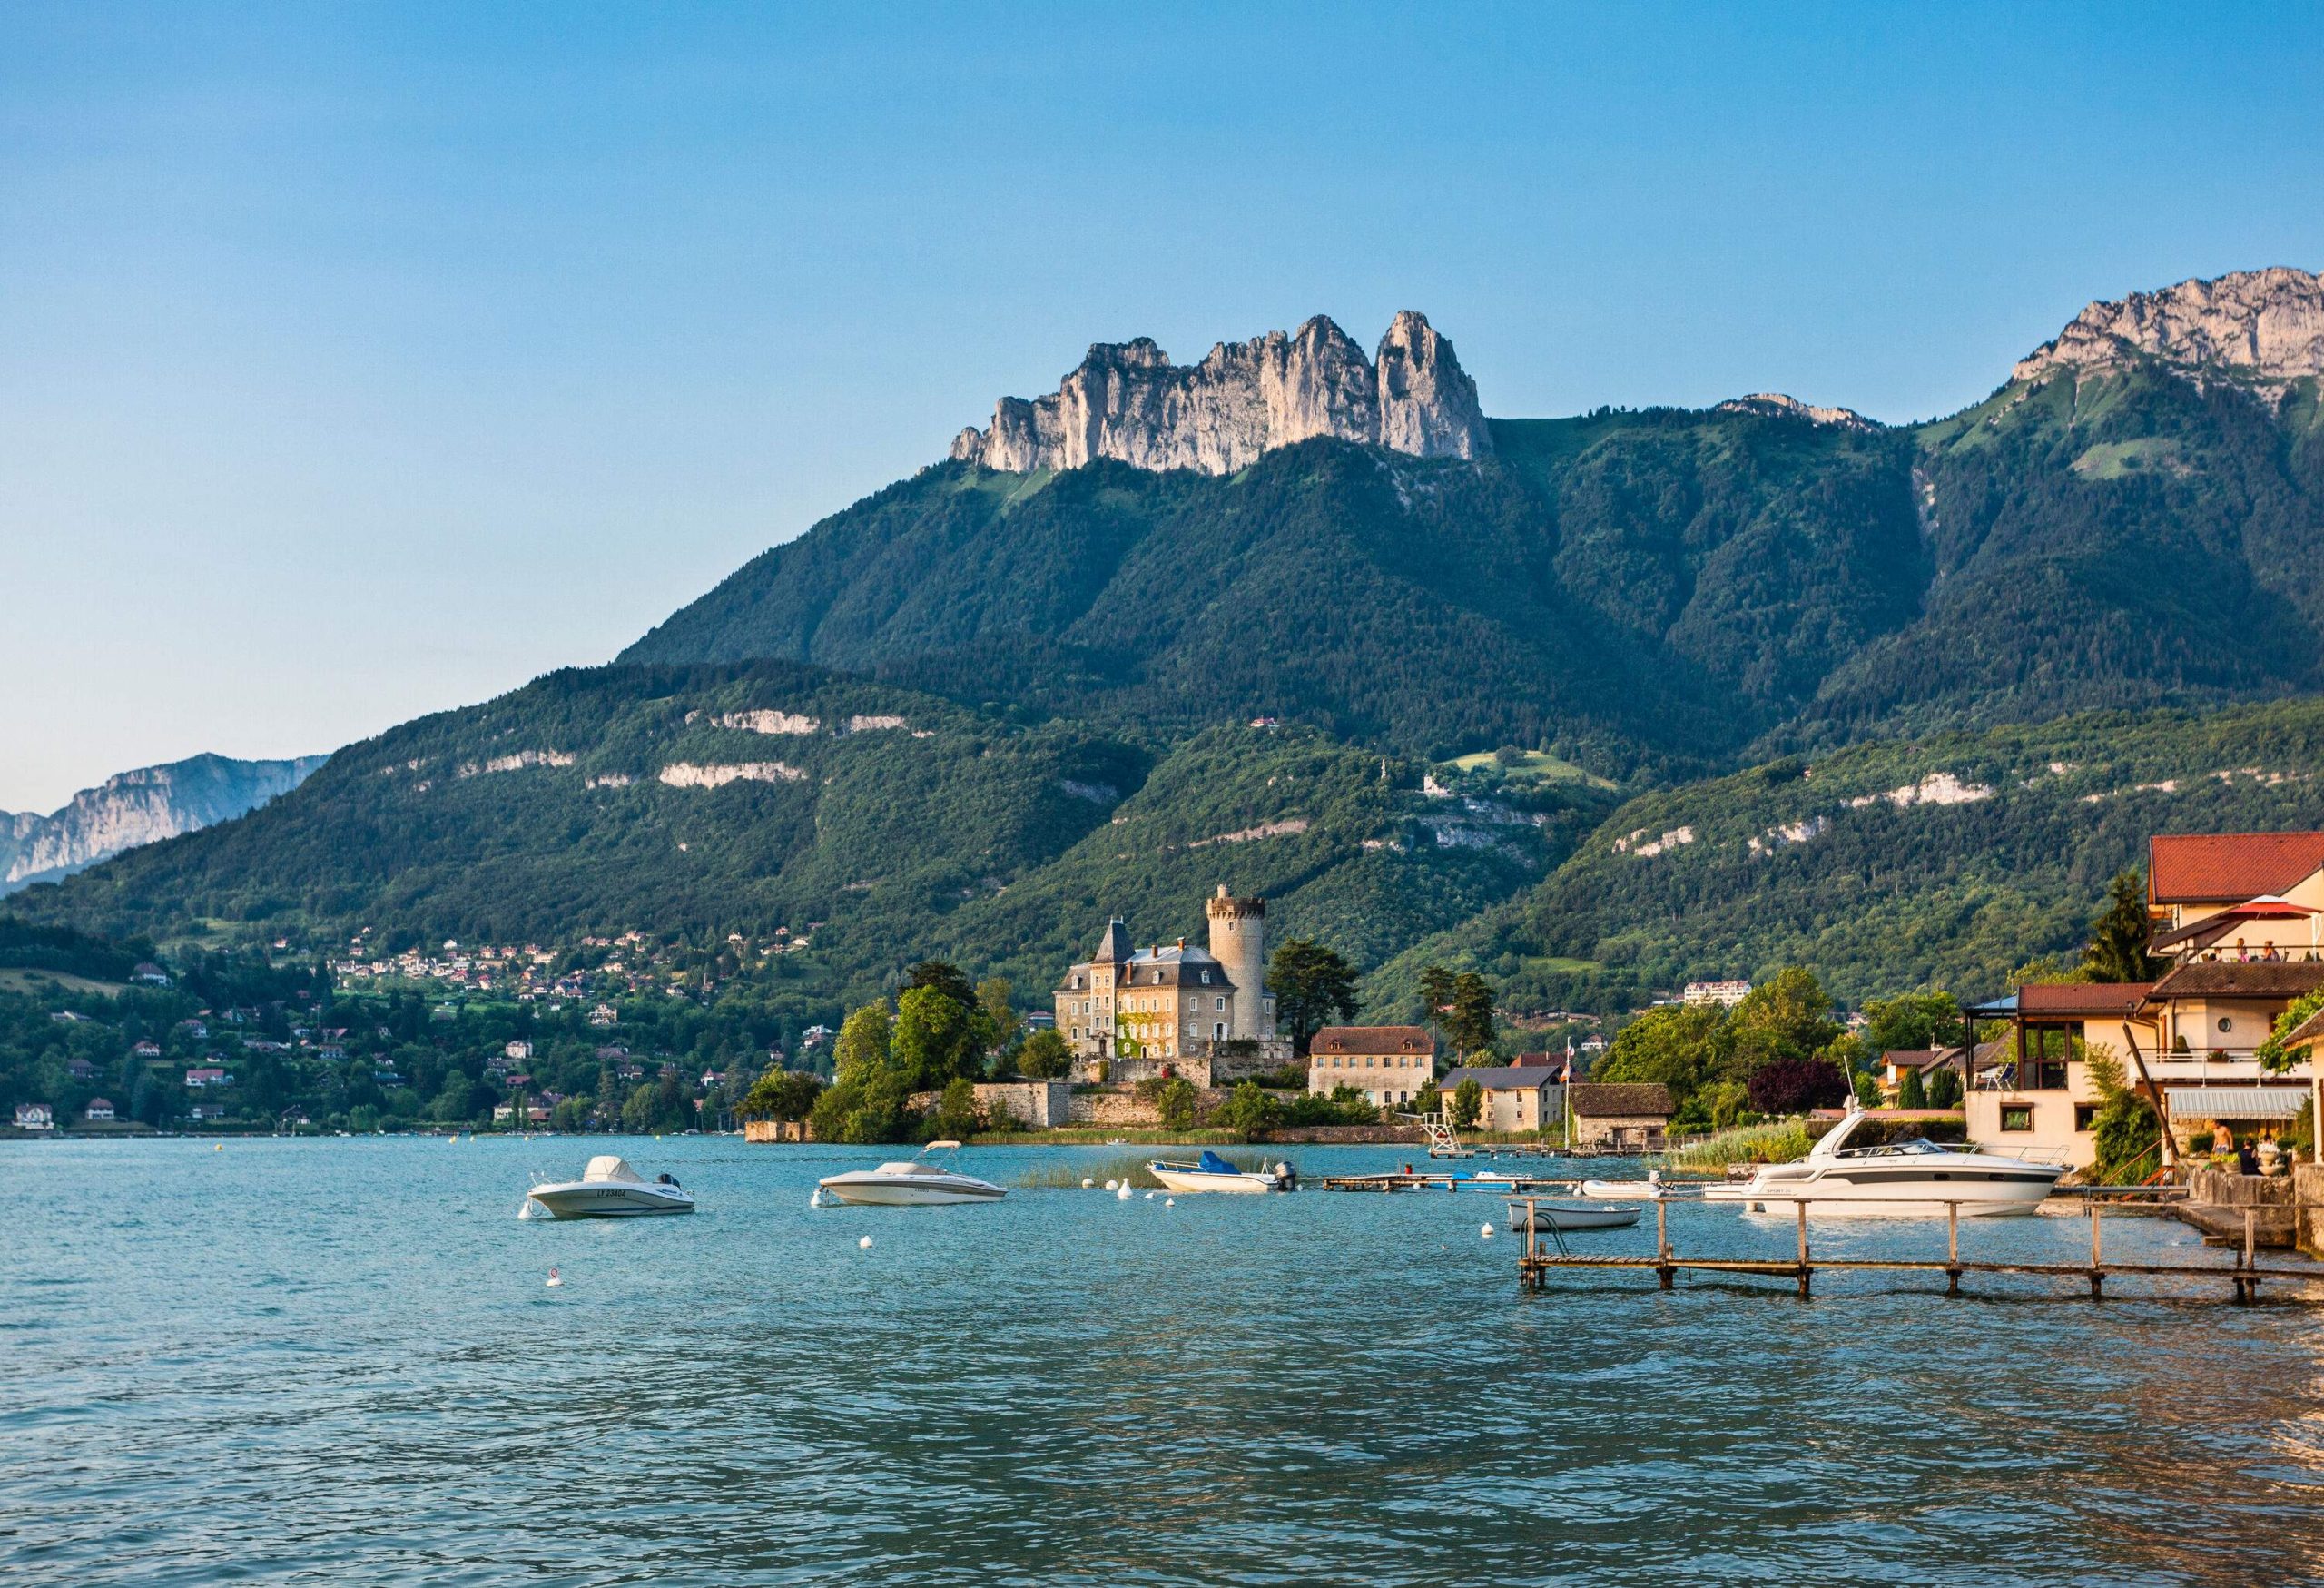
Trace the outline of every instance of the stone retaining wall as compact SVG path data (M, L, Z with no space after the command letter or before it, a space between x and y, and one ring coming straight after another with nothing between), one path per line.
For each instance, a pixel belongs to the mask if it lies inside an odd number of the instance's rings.
M2257 1246L2284 1248L2296 1244L2299 1215L2291 1204L2301 1198L2296 1196L2297 1173L2266 1178L2198 1167L2189 1171L2190 1199L2179 1209L2181 1219L2210 1235L2240 1244L2245 1232L2245 1209L2257 1209L2252 1231Z

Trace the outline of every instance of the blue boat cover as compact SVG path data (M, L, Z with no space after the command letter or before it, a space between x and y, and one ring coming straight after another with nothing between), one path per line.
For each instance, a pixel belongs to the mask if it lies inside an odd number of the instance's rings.
M1202 1171L1216 1174L1237 1174L1241 1172L1236 1167L1213 1151L1206 1149L1199 1154L1198 1166Z

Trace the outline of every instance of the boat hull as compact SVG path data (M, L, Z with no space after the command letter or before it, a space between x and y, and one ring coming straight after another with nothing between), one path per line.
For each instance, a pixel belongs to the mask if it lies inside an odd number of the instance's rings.
M556 1218L618 1218L688 1214L695 1210L691 1197L674 1196L645 1187L584 1182L575 1184L536 1188L528 1194L530 1201Z
M1543 1230L1555 1229L1562 1232L1600 1228L1624 1228L1637 1225L1641 1214L1636 1208L1599 1208L1536 1203L1530 1217L1532 1226ZM1527 1213L1520 1211L1513 1216L1512 1227L1514 1233L1525 1233L1529 1223Z
M1933 1183L1927 1180L1848 1182L1830 1177L1786 1182L1714 1187L1703 1193L1707 1202L1739 1204L1748 1213L1791 1216L1803 1198L1810 1218L1944 1218L1955 1206L1963 1218L2030 1216L2036 1213L2054 1185L2056 1176L2035 1175L2008 1179L1965 1179Z
M913 1184L901 1177L882 1178L868 1176L858 1179L838 1177L818 1182L822 1193L842 1203L870 1206L931 1206L997 1201L1006 1196L1005 1189L986 1185L940 1185Z
M1149 1171L1167 1189L1179 1193L1265 1194L1276 1189L1275 1177L1246 1173L1221 1174L1164 1168L1149 1165Z

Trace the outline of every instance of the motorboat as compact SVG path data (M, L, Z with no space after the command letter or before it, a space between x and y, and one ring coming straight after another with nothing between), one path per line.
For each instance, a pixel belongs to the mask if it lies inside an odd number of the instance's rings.
M912 1159L883 1163L872 1169L849 1171L819 1179L817 1199L826 1193L838 1201L857 1205L923 1206L1000 1200L1006 1196L1005 1189L934 1160L931 1155L957 1151L962 1144L955 1140L932 1140Z
M649 1182L619 1156L602 1155L590 1159L580 1180L535 1184L527 1194L528 1208L537 1206L555 1218L690 1214L695 1210L694 1199L671 1175L664 1172Z
M1152 1160L1147 1165L1148 1171L1168 1190L1184 1193L1208 1192L1251 1194L1294 1189L1297 1177L1287 1163L1279 1163L1272 1169L1245 1171L1206 1148L1194 1163Z
M1764 1165L1745 1183L1710 1186L1701 1194L1705 1202L1742 1203L1748 1211L1789 1214L1803 1200L1811 1217L1944 1217L1949 1206L1957 1206L1962 1218L2033 1214L2068 1168L1979 1149L1957 1149L1917 1139L1858 1149L1846 1145L1870 1117L1852 1100L1846 1117L1794 1163Z

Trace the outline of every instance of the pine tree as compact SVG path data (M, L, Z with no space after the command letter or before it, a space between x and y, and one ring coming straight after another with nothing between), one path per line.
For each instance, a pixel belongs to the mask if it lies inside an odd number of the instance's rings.
M2157 962L2148 949L2151 929L2142 873L2133 868L2118 873L2109 883L2107 906L2091 923L2092 937L2084 954L2084 967L2096 981L2103 982L2131 982L2152 981L2158 973Z

